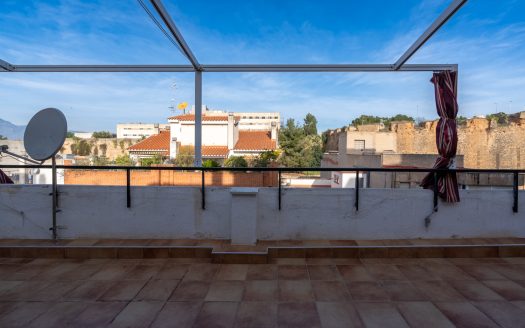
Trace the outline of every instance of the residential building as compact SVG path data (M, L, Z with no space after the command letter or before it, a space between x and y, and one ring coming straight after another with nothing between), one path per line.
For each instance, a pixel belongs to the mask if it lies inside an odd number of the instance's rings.
M140 139L145 137L149 137L153 135L159 134L160 131L165 129L169 124L147 123L118 123L117 126L117 139Z
M254 156L264 151L277 149L278 145L278 125L274 121L269 130L241 130L239 124L241 117L236 113L209 112L202 116L202 159L213 159L220 162L231 156ZM167 118L170 127L128 148L131 157L136 160L157 155L165 156L172 159L176 158L181 146L194 146L195 124L195 114L184 114Z
M74 132L74 137L81 139L91 139L92 137L93 132Z

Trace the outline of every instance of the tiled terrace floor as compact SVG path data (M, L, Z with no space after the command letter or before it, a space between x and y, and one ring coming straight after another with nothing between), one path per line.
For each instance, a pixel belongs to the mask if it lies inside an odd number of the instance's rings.
M300 327L525 327L525 258L376 258L372 259L342 258L276 258L269 264L212 264L210 259L167 258L163 259L34 259L0 258L0 327Z

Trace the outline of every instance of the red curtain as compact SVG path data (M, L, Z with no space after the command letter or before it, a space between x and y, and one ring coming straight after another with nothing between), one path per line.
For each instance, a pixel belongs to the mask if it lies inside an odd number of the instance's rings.
M13 184L13 182L1 169L0 172L0 184Z
M437 112L440 118L436 130L436 143L439 155L433 167L439 169L455 168L455 159L458 139L457 132L456 119L458 108L456 91L457 79L457 72L447 71L434 73L431 81L434 85ZM437 173L437 188L439 196L446 202L460 202L456 173L455 172ZM431 189L434 185L434 173L429 173L421 183L422 188Z

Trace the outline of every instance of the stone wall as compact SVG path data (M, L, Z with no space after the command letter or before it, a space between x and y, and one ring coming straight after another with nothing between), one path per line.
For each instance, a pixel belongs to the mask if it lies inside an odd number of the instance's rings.
M111 161L115 160L116 157L126 154L128 154L127 148L137 142L138 140L125 139L109 138L99 138L83 139L67 138L65 141L61 152L64 154L71 154L72 150L71 148L72 144L80 142L80 140L85 140L91 147L91 154L89 155L105 156Z
M525 168L525 121L516 121L505 125L501 125L483 118L468 119L466 124L458 126L458 154L464 156L464 168L489 168L502 169ZM392 123L391 130L395 135L397 148L396 152L400 154L437 154L435 142L435 132L437 121L428 121L421 128L410 122L400 122ZM350 134L355 132L348 130L330 131L327 135L326 151L335 151L339 142L341 134ZM376 134L385 132L372 132Z

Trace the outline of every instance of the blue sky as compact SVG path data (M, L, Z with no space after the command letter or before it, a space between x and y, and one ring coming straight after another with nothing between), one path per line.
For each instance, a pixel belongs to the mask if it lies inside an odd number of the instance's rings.
M199 61L208 64L239 63L261 64L266 63L393 63L448 5L450 0L353 1L341 0L308 1L304 0L248 1L164 0L165 4ZM107 1L36 1L0 0L0 59L16 64L187 64L186 60L153 24L135 0ZM321 129L342 127L361 114L392 115L399 113L430 119L436 117L430 73L263 73L206 73L204 77L203 101L208 107L236 111L280 111L283 117L301 119L308 111L317 116ZM39 109L52 106L64 110L72 130L114 130L117 122L164 122L170 114L169 105L183 101L193 103L193 73L0 73L0 118L22 125ZM491 113L497 111L516 112L525 108L525 0L470 0L408 63L458 63L460 68L460 114L467 116Z

